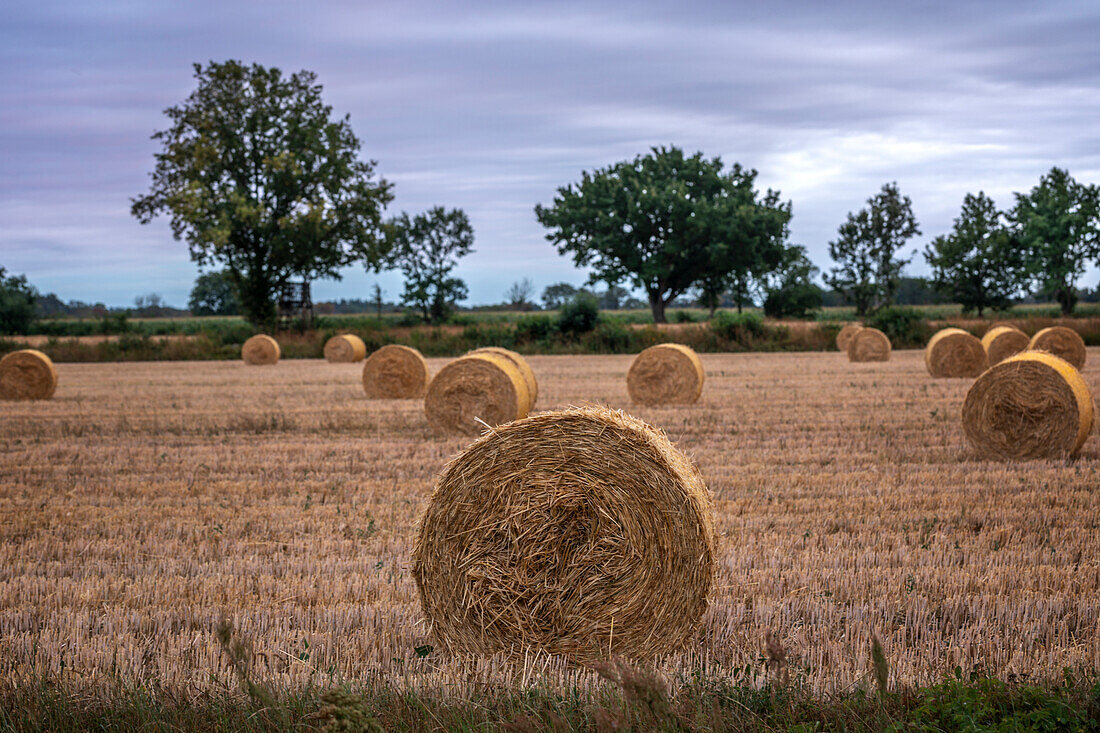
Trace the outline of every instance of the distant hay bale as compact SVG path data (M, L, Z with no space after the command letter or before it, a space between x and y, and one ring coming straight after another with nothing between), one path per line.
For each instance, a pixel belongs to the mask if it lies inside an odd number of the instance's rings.
M352 334L342 334L329 338L324 347L324 355L327 361L334 363L354 363L364 359L366 355L366 347L361 338Z
M533 371L524 357L517 352L499 347L483 347L468 353L494 353L503 356L513 362L519 369L525 381L530 398L530 407L533 408L537 401L538 395L538 385L537 380Z
M1064 360L1045 352L1027 351L1007 359L989 369L974 382L965 399L962 415L964 430L970 443L979 453L1000 458L1021 460L1062 458L1075 454L1082 446L1092 428L1094 412L1093 398L1088 386L1074 367Z
M51 398L56 390L58 378L52 360L45 354L35 349L25 349L8 353L0 361L0 400L42 400Z
M930 374L935 378L975 378L981 375L987 367L987 356L980 340L966 331L956 328L947 328L939 331L930 340L925 351L925 363Z
M418 399L424 396L430 380L429 370L427 362L418 350L402 345L391 344L383 346L372 353L365 361L362 373L362 381L367 397L373 399Z
M514 362L496 353L477 353L464 356L448 364L430 381L425 399L425 413L429 422L437 432L477 435L487 427L494 427L526 416L530 408L530 398L524 377Z
M449 462L438 479L420 524L411 567L425 615L438 642L453 652L480 654L540 650L586 663L615 656L645 660L683 647L698 630L715 585L716 548L712 501L701 475L691 461L660 432L634 417L599 406L544 413L489 431Z
M665 343L647 348L635 357L627 373L627 388L632 401L637 404L648 405L689 404L696 402L701 394L705 378L705 371L699 358L693 350L681 344Z
M848 344L847 351L849 362L884 362L890 360L891 344L889 339L881 330L864 327L854 333Z
M839 351L846 353L851 340L857 332L863 328L862 324L854 323L846 323L836 336L836 344Z
M1086 348L1082 338L1076 331L1070 328L1059 326L1055 326L1042 329L1031 338L1028 348L1032 350L1043 351L1054 354L1068 362L1077 369L1083 369L1086 359Z
M271 365L278 362L281 352L278 342L272 337L263 334L259 334L249 338L243 345L241 354L244 362L250 365Z
M1030 338L1021 330L1013 326L995 326L987 331L980 340L987 354L989 365L994 366L1009 357L1028 349Z

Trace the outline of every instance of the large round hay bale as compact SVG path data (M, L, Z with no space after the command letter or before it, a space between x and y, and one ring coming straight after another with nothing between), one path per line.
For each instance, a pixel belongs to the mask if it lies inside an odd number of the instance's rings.
M464 356L446 365L431 381L425 397L425 413L433 428L439 432L477 435L487 427L494 427L526 416L530 408L530 398L524 378L516 365L504 356L492 353L477 353Z
M1094 411L1093 398L1088 386L1074 367L1064 360L1045 352L1029 351L1009 358L990 368L976 380L967 394L962 413L964 430L970 443L979 453L1000 458L1025 460L1047 458L1060 458L1075 454L1082 446L1092 428Z
M996 365L1005 359L1016 354L1027 350L1030 340L1028 336L1020 329L1009 325L990 328L982 337L981 342L987 354L989 366Z
M392 344L383 346L372 353L365 361L362 373L362 381L367 397L373 399L418 399L425 395L430 379L428 364L420 352L413 348L401 345Z
M40 400L52 397L57 387L57 374L51 359L45 353L32 349L25 349L8 353L0 361L0 399L9 400Z
M503 356L513 362L520 371L525 381L530 398L530 407L533 408L537 401L538 395L538 385L537 380L533 371L524 357L518 353L501 347L483 347L468 353L494 353Z
M857 332L863 328L862 324L854 323L846 323L838 333L836 339L836 344L839 351L846 353L851 340Z
M882 362L890 360L891 344L889 338L879 329L864 327L854 333L848 344L847 351L849 362Z
M245 363L251 365L271 365L278 362L281 352L278 342L272 337L262 334L258 334L247 339L242 347L242 358Z
M543 413L490 431L449 462L440 475L421 521L411 567L425 614L439 643L455 652L485 654L539 650L585 662L617 656L644 660L682 647L696 633L714 587L716 551L711 498L697 468L662 433L634 417L598 406Z
M960 378L964 377L975 378L982 374L987 367L987 356L980 340L966 331L956 328L947 328L939 331L930 339L925 351L925 363L930 374L935 378Z
M334 363L354 363L364 359L366 355L366 347L361 338L352 334L342 334L329 338L324 347L324 356L327 361Z
M1067 327L1055 326L1042 329L1031 338L1028 348L1032 350L1043 351L1054 354L1068 362L1077 369L1082 369L1085 363L1087 351L1082 338L1076 331Z
M701 394L705 378L705 371L699 358L693 350L681 344L665 343L647 348L635 357L627 373L627 384L629 395L634 403L645 405L691 404L697 401Z

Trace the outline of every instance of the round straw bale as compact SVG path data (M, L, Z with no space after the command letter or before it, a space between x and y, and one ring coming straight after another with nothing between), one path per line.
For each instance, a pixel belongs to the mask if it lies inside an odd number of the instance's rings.
M646 348L634 359L627 373L627 388L633 403L648 405L687 404L696 402L701 394L705 377L705 372L701 362L693 350L681 344L665 343Z
M962 416L964 429L970 443L980 454L1009 459L1061 458L1077 453L1092 429L1094 410L1093 399L1089 388L1075 368L1065 360L1045 352L1027 351L1007 359L989 369L974 382L965 399Z
M1082 369L1086 359L1086 348L1082 338L1076 331L1067 327L1055 326L1042 329L1032 337L1028 346L1029 350L1046 351L1067 361L1077 369Z
M644 660L682 647L695 633L714 589L716 553L712 500L697 467L660 432L634 417L600 406L543 413L490 431L449 462L439 477L423 517L412 557L412 571L425 614L439 643L454 652L487 654L535 649L589 663L612 655Z
M515 364L501 355L492 353L477 353L464 356L448 364L431 380L425 399L425 413L433 428L440 432L456 432L477 435L487 426L494 427L526 416L530 408L530 399L524 378Z
M945 378L978 377L987 367L987 356L980 340L966 331L956 328L947 328L939 331L930 340L925 351L925 363L930 374L936 378Z
M987 331L980 340L987 354L989 365L993 366L1007 358L1028 349L1030 339L1023 331L1013 326L995 326Z
M533 371L523 356L516 352L499 347L483 347L468 353L494 353L503 356L513 362L519 369L525 381L530 398L531 408L536 404L538 395L538 385L537 380Z
M365 361L362 374L362 381L367 397L373 399L418 399L424 395L429 383L429 370L427 362L418 350L402 345L390 344L382 347L372 353Z
M867 362L886 361L890 360L891 346L889 338L880 330L864 326L854 333L848 344L847 351L849 362Z
M278 342L272 337L262 334L258 334L247 339L242 347L242 358L247 365L271 365L278 362L281 352Z
M9 400L38 400L51 398L56 389L58 378L52 360L45 354L35 349L25 349L8 353L0 361L0 399Z
M327 341L324 347L324 355L327 361L334 363L354 363L364 359L366 355L366 347L361 338L352 334L335 335Z
M851 340L857 332L863 328L862 324L854 323L846 323L836 336L836 344L839 351L843 352L847 352L848 346Z

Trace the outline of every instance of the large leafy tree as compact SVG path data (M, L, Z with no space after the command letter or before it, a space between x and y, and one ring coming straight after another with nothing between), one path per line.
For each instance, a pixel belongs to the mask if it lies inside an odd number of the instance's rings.
M172 126L152 135L160 145L149 193L132 199L132 213L144 224L160 214L168 214L174 238L188 241L192 259L200 265L223 266L238 290L244 314L256 325L271 321L274 314L274 299L284 283L291 279L340 278L339 269L358 260L377 270L387 255L380 232L382 210L392 197L390 183L374 177L375 162L359 159L361 143L352 130L348 116L337 119L322 101L322 88L311 71L300 71L287 77L278 69L230 61L194 66L197 89L182 103L165 110Z
M838 265L823 277L829 286L842 293L856 306L857 314L864 315L882 306L893 304L899 286L902 268L910 261L897 255L909 239L921 233L908 196L901 195L897 183L884 184L880 192L867 200L867 207L855 214L849 213L846 222L839 227L837 240L829 243L830 256Z
M238 315L240 307L236 287L231 276L226 271L214 271L199 275L191 291L188 306L192 314L198 316L205 316Z
M1088 262L1100 255L1100 188L1079 183L1064 169L1053 167L1028 194L1016 193L1016 205L1008 214L1024 252L1027 273L1043 293L1055 298L1064 314L1072 313L1078 297L1074 284L1083 273Z
M766 294L763 304L765 315L776 317L791 317L804 318L812 311L822 307L822 289L813 281L819 270L808 257L805 247L798 245L791 245L783 249L782 257L778 266L762 278L762 286Z
M25 334L37 317L36 302L39 296L37 290L30 284L24 275L8 275L6 269L0 266L0 334Z
M986 308L1003 309L1008 307L1024 282L1024 258L994 201L982 192L975 195L967 194L950 233L935 238L926 249L925 258L932 268L934 285L954 302L961 303L964 312L976 311L980 318Z
M646 293L655 322L664 323L666 306L709 274L715 260L732 269L734 263L756 260L742 251L755 243L755 231L745 231L745 222L756 222L754 207L769 205L756 200L752 184L756 173L737 166L726 172L720 158L706 159L700 152L688 157L677 147L661 148L591 173L583 172L580 182L559 188L551 206L536 205L536 217L550 232L545 236L563 254L571 254L576 265L591 268L591 282L619 283L625 280Z
M446 210L442 207L434 207L427 212L411 217L404 212L387 223L386 227L392 250L392 262L401 269L405 280L404 284L403 303L416 307L427 321L438 324L449 316L457 301L464 300L468 292L464 281L451 275L459 259L473 251L474 233L467 216L462 209Z

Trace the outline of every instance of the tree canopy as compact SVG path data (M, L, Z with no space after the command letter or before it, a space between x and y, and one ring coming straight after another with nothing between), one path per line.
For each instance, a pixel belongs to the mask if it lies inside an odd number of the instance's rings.
M236 288L231 276L226 271L216 271L201 274L197 278L190 294L188 307L192 314L198 316L205 316L238 315L240 306Z
M872 310L893 303L898 289L902 270L909 260L898 257L898 253L910 238L921 233L914 215L909 197L901 195L897 183L885 183L880 192L867 200L867 207L855 214L849 213L846 222L839 227L837 240L829 243L829 254L837 264L825 277L826 284L842 293L855 304L858 315L865 315Z
M26 334L37 317L36 302L39 293L28 281L24 275L9 275L4 267L0 267L0 334Z
M1028 194L1016 193L1016 205L1008 214L1025 253L1027 273L1043 294L1054 297L1065 314L1072 313L1078 297L1074 285L1083 273L1088 262L1100 256L1100 190L1097 186L1078 183L1066 170L1053 167Z
M460 259L473 251L474 232L464 211L460 209L446 210L442 207L434 207L427 212L410 217L407 213L403 213L387 222L386 229L392 251L391 262L402 270L405 280L402 299L405 304L417 307L426 321L437 323L446 319L458 301L465 299L467 290L464 280L450 276Z
M184 102L165 111L172 125L152 136L160 144L149 193L132 199L132 214L145 224L161 213L169 216L173 236L188 242L192 259L200 265L223 265L239 291L243 313L254 323L268 322L274 315L274 299L282 284L291 279L340 278L339 269L358 260L377 270L387 255L380 233L382 210L392 198L390 183L374 177L375 162L359 159L361 143L352 130L349 117L334 118L331 107L321 101L322 88L311 71L301 71L285 77L279 69L228 61L193 66L197 87Z
M541 224L551 231L545 236L563 254L570 254L577 266L591 268L591 282L604 281L610 285L626 281L646 292L655 322L665 322L665 307L705 277L732 277L736 272L749 271L763 256L756 247L784 233L790 205L778 204L778 195L770 192L760 201L753 187L756 172L736 166L725 172L720 158L706 159L700 152L688 157L677 147L653 148L650 153L591 172L583 172L579 183L559 188L551 206L536 205L535 214Z

